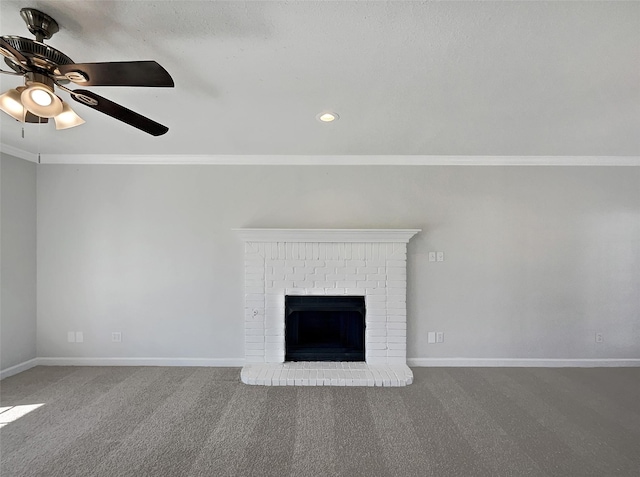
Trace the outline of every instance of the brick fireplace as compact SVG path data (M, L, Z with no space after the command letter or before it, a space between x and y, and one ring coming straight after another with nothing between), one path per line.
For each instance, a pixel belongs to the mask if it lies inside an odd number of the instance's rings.
M237 229L245 244L245 367L242 373L243 381L249 384L296 384L333 385L402 385L411 383L411 372L406 365L406 277L407 243L420 229ZM365 363L285 363L285 295L364 296L366 306L365 329ZM334 375L343 376L335 380Z

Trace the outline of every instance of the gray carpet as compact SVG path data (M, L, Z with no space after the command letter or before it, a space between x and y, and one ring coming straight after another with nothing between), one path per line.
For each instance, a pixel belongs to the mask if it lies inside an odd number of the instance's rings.
M20 476L276 476L640 476L640 368L566 369L514 368L414 368L415 383L405 388L363 388L273 387L248 386L239 382L239 368L85 367L37 367L0 382L0 406L45 404L0 429L0 476Z

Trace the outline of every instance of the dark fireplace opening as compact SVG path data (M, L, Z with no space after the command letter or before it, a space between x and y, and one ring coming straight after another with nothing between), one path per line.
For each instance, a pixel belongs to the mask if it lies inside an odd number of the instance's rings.
M365 300L363 296L285 296L285 361L365 361Z

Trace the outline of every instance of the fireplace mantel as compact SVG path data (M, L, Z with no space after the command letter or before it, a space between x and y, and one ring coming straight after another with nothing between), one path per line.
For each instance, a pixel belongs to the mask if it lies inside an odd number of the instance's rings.
M266 228L240 228L235 230L244 241L257 243L268 242L287 242L310 243L318 242L331 243L408 243L413 236L422 230L420 229L288 229Z

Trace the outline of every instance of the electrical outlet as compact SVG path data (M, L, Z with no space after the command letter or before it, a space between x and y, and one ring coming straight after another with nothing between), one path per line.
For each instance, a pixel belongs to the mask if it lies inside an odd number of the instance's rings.
M436 343L443 343L444 341L444 332L436 332Z
M76 332L75 333L75 342L79 343L83 342L83 333L82 331L78 331Z
M436 252L429 252L428 254L428 258L429 262L435 262L436 260Z
M428 343L431 344L436 343L436 333L434 332L428 332Z
M436 256L437 258L435 259L439 262L445 261L444 260L444 252L437 252Z
M112 332L112 342L121 342L122 340L122 333L120 332Z
M602 343L604 342L604 338L602 333L596 333L595 336L595 342L598 343Z
M75 332L71 331L68 331L67 334L67 341L70 343L74 343L76 340L76 336Z

